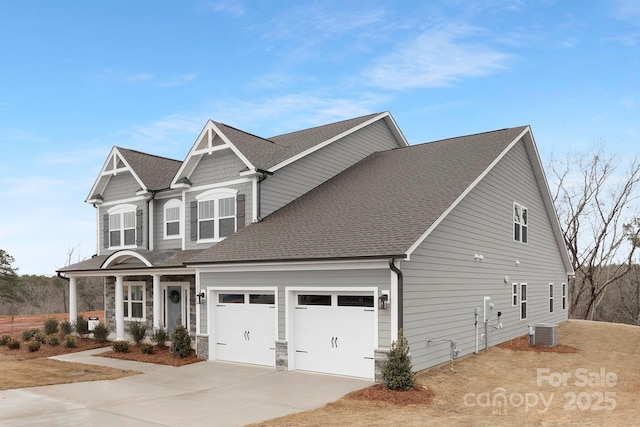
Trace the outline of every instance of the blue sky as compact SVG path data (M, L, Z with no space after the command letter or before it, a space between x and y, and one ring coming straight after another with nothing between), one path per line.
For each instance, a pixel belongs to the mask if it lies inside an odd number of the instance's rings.
M530 123L544 163L567 152L604 143L608 152L622 159L640 155L640 2L633 0L587 1L399 1L117 1L102 2L40 1L0 1L0 248L13 255L20 274L51 274L64 265L70 248L75 248L73 262L95 254L95 209L84 201L112 146L116 145L183 160L208 117L265 137L365 114L389 110L411 144Z

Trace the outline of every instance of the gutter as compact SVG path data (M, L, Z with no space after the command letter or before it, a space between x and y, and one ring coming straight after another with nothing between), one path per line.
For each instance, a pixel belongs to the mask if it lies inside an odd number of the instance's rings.
M261 194L260 185L268 176L272 176L273 172L268 171L259 169L256 169L256 173L257 171L263 175L258 179L257 184L257 195L256 218L258 222L262 222L261 213Z
M398 314L397 312L398 317L397 321L398 325L398 329L400 332L403 328L403 274L401 270L395 265L395 258L391 258L389 261L389 266L391 270L397 275L398 285L398 293L397 297L398 303Z

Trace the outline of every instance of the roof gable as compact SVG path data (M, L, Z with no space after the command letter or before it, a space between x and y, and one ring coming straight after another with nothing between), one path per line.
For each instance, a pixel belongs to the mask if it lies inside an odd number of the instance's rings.
M108 184L111 177L121 173L130 173L139 185L141 191L156 191L168 188L171 180L180 166L181 162L176 160L118 147L113 147L104 164L89 194L86 202L93 203L99 203L101 195Z
M198 263L247 262L312 259L408 256L413 244L426 237L425 230L429 230L470 189L529 128L520 127L417 145L375 153L257 223L204 251L191 261Z

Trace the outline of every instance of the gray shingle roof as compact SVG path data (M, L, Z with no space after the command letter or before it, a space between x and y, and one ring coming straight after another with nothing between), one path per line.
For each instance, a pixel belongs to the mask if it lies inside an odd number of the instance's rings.
M143 250L132 250L145 258L152 264L154 268L177 268L184 267L185 262L200 252L202 250L157 250L153 251ZM111 255L100 255L88 259L75 264L58 269L57 271L66 273L75 272L102 271L106 271L126 269L149 269L140 260L133 258L124 262L111 265L105 269L100 268Z
M252 224L234 235L192 257L188 264L207 263L375 257L382 257L404 254L422 235L489 166L526 127L518 127L406 147L375 153L267 217L260 223Z
M153 155L133 150L117 147L118 150L129 164L136 174L142 181L148 190L161 190L169 188L171 182L181 165L181 161Z

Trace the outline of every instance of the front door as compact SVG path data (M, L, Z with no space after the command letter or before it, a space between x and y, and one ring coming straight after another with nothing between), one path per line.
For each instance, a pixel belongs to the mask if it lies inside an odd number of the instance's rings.
M183 300L184 295L182 286L167 286L166 291L165 308L166 306L166 328L169 334L173 332L179 320L185 327L185 320L183 317L183 308L185 304Z

